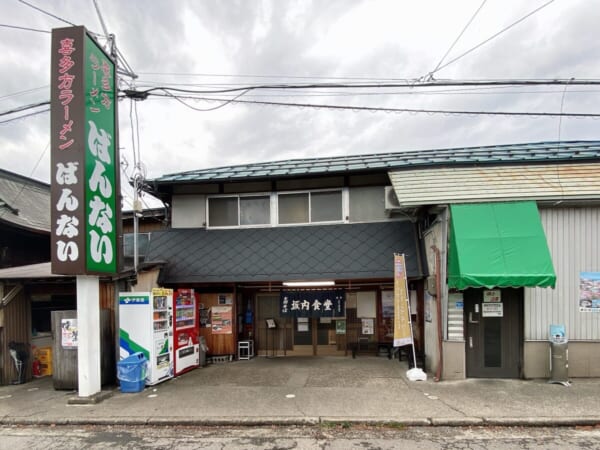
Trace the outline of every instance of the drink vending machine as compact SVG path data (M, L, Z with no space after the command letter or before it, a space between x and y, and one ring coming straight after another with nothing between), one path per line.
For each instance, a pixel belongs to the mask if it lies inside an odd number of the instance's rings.
M147 359L146 385L153 385L173 377L174 370L173 361L173 289L154 288L151 292L125 292L119 293L119 326L120 360L140 351Z
M198 304L196 295L193 289L177 289L174 294L174 313L175 317L174 332L175 375L179 375L185 372L198 367L200 363L199 343L198 334L199 336Z

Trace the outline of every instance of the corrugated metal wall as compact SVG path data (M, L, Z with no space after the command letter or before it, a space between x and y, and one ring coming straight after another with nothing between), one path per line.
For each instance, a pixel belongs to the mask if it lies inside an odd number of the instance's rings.
M600 272L600 207L587 207L583 208L559 208L539 209L557 276L556 289L525 289L525 340L548 340L549 324L565 324L568 340L600 340L600 313L579 312L579 291L580 271Z
M431 204L448 204L466 202L477 202L532 199L536 200L577 198L582 199L600 197L600 163L580 164L515 165L476 167L438 167L427 169L390 171L389 175L401 206L415 206Z
M8 343L12 341L30 343L31 325L31 317L30 312L31 308L29 298L26 294L25 290L21 290L6 306L0 309L2 328L0 355L2 368L0 375L0 383L9 385L11 381L17 379L17 373L14 362L8 350ZM31 377L31 356L26 366L26 378Z

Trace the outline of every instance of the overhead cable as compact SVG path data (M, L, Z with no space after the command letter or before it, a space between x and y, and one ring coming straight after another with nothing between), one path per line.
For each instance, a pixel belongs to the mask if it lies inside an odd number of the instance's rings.
M51 34L51 32L50 31L37 29L25 27L18 26L5 24L0 24L0 27L4 27L9 28L35 32Z
M483 1L459 34L441 59L436 66L433 71L428 74L427 79L432 79L434 73L438 71L439 67L462 36L478 14L488 0L483 0Z
M549 0L548 2L537 8L521 18L488 38L465 52L439 67L428 75L431 76L436 72L446 67L455 62L479 48L497 37L528 18L539 11L555 1L556 0Z
M48 12L24 0L18 0L19 2L24 4L42 13L72 26L76 26L75 24L67 20Z
M373 112L402 113L411 113L415 114L419 113L432 114L457 115L474 115L517 116L544 117L561 117L588 118L600 118L600 113L532 112L491 111L475 110L470 111L464 110L413 109L409 108L400 108L378 107L343 105L322 104L283 102L272 102L264 101L198 97L187 97L191 99L200 100L211 102L220 102L250 104L293 107L322 109L362 111ZM169 98L174 96L172 95L151 94L154 95Z
M404 82L378 83L332 83L280 84L262 84L242 86L220 89L188 89L165 86L156 86L139 91L127 90L122 91L128 96L135 95L139 96L148 94L158 90L163 91L167 90L177 92L203 94L230 93L243 91L276 89L281 90L324 89L326 88L345 89L360 89L396 88L400 87L407 88L443 87L490 86L528 86L551 85L600 85L600 79L516 79L504 80L500 79L480 80L440 80Z

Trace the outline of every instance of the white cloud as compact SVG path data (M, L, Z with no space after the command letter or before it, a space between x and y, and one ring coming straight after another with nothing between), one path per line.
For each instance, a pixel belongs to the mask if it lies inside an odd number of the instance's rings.
M453 2L438 0L412 2L386 0L268 1L230 1L214 0L170 2L101 0L99 4L109 31L115 33L120 49L139 76L138 87L174 84L187 88L202 89L252 83L323 81L315 78L285 78L281 76L320 77L417 78L432 70L480 5L480 0ZM151 99L137 103L142 158L149 177L194 169L269 160L427 148L486 145L500 143L553 140L558 138L558 119L510 117L372 113L253 105L229 105L211 112L197 112L171 99ZM581 0L554 3L439 72L435 78L598 78L600 43L596 36L600 10ZM379 95L351 95L358 91L312 90L309 94L345 93L337 96L303 96L298 92L253 91L241 99L412 108L533 111L560 111L563 87L520 90L525 91L555 91L551 94L520 94L450 95L395 95L401 89L387 89ZM13 93L49 85L50 35L0 27L0 114L17 106L48 100L48 88L17 95ZM49 138L49 113L0 125L0 153L3 168L49 182L49 152L43 152ZM541 5L546 1L489 0L446 58L447 63ZM3 5L3 23L48 30L66 25L15 1ZM95 31L101 30L92 2L61 1L40 5L51 12ZM598 112L598 89L570 86L565 94L563 109L570 112ZM597 139L597 120L562 119L560 130L562 139ZM128 99L120 104L120 147L129 164L133 163ZM187 100L191 106L207 109L219 104ZM194 74L207 73L232 75L215 77L170 75L164 73ZM264 75L260 79L236 75ZM41 154L40 166L33 170Z

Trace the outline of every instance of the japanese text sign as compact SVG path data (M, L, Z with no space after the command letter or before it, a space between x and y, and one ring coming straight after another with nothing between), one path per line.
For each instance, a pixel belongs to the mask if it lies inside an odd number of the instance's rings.
M338 289L336 290L314 290L292 291L282 291L280 294L280 317L345 317L345 294L343 290Z
M393 343L394 347L408 345L412 343L412 337L407 282L405 256L396 254L394 256L394 339Z
M52 33L51 78L51 225L52 273L76 275L89 274L113 274L118 272L118 231L120 216L119 162L116 121L116 89L115 66L111 59L86 32L84 27L55 28Z

